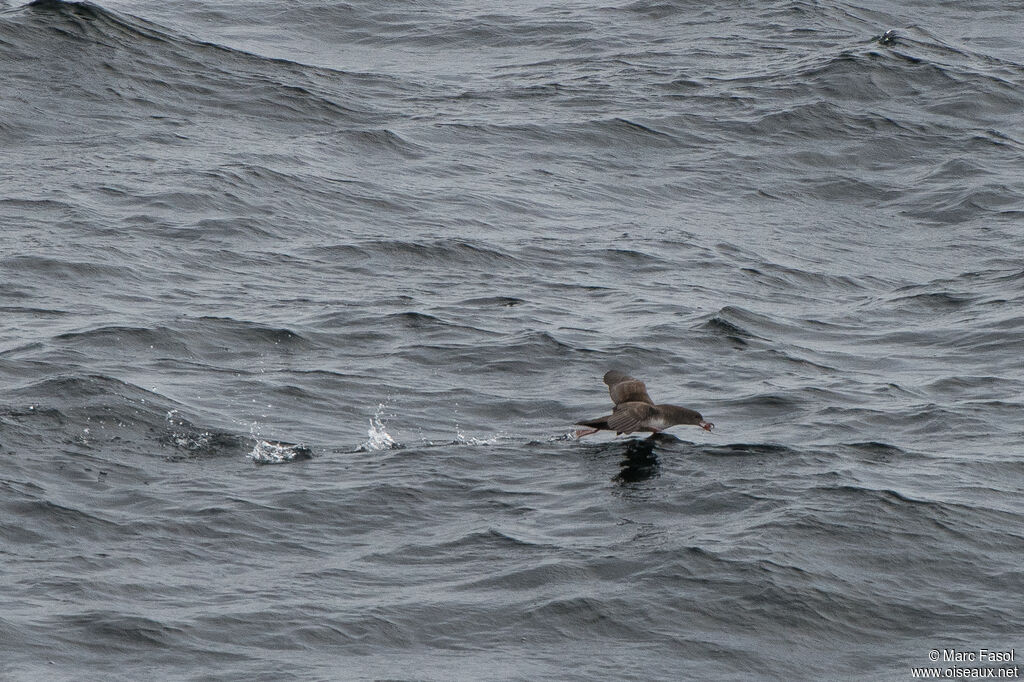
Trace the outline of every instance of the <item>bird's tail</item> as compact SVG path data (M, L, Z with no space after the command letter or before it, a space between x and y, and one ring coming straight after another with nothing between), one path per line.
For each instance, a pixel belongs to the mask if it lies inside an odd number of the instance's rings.
M582 420L575 422L575 425L587 426L587 427L599 429L609 429L608 422L609 416L588 420Z

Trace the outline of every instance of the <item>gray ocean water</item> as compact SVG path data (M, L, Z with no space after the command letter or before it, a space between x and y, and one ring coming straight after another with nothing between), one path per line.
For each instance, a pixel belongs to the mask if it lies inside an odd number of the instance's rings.
M933 650L1013 650L1024 659L1024 39L1024 16L1016 2L570 0L396 2L40 0L0 4L0 675L3 680L593 680L908 679ZM717 428L678 427L658 438L572 435L574 420L606 415L612 405L600 377L614 367L644 379L654 400L698 408Z

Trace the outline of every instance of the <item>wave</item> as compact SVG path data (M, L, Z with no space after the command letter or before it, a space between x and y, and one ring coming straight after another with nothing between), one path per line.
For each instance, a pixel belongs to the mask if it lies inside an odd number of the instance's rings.
M184 414L191 412L188 408L164 396L110 376L95 374L67 374L34 381L8 389L6 399L14 403L0 407L0 434L12 438L16 443L31 444L34 450L58 450L68 446L83 456L92 457L89 453L102 452L97 461L113 465L135 466L134 458L161 454L170 461L227 456L242 457L251 439L232 430L198 425Z
M446 239L412 240L389 239L367 240L351 244L339 244L316 248L314 252L331 263L369 263L389 267L396 265L416 265L427 263L446 266L455 263L469 267L484 268L520 266L520 259L495 244L461 238L444 238Z
M334 130L340 122L356 124L382 120L378 113L367 108L366 100L358 97L359 77L244 52L187 37L139 18L117 13L92 3L38 0L0 15L0 55L13 63L33 63L33 69L45 68L48 74L45 87L33 93L32 102L47 102L53 107L49 120L34 120L30 111L13 111L9 124L24 132L49 133L64 121L77 121L94 130L116 130L118 121L146 112L161 119L189 120L214 112L256 119L282 126L331 126Z

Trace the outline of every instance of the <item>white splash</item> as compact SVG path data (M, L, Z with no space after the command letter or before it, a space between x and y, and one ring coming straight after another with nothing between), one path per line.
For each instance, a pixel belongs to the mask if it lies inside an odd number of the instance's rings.
M384 411L386 407L385 403L380 403L374 415L370 420L370 427L368 431L368 440L358 447L357 451L377 451L395 449L401 447L399 443L388 433L382 419Z
M456 424L456 439L455 444L480 446L478 445L493 445L497 443L502 439L507 437L507 433L498 433L488 438L479 438L471 436L466 436Z
M210 449L213 439L213 434L207 431L201 431L183 417L177 409L172 409L166 413L165 419L168 429L167 437L176 447L193 452Z
M278 464L301 460L310 459L312 454L309 448L305 446L268 441L259 439L247 457L257 464Z
M254 439L252 440L259 441L262 439L262 424L257 421L252 421L249 425L250 437Z
M249 424L250 435L254 443L254 447L246 456L256 464L262 465L269 464L279 464L297 461L312 459L313 455L311 448L305 445L288 443L264 439L262 435L263 426L259 421L254 421Z

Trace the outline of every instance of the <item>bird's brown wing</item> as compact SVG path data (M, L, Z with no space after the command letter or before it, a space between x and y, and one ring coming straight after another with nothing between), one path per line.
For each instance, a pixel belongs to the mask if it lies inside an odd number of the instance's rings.
M653 415L655 411L654 406L641 402L629 402L617 404L612 414L607 420L607 428L618 433L631 433L640 429L646 419Z
M651 405L655 404L647 393L645 383L616 370L611 370L604 375L604 382L608 385L611 398L616 405L628 402L637 402Z

